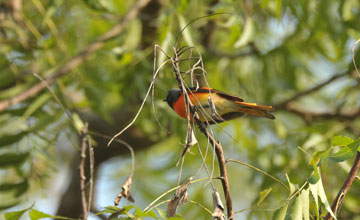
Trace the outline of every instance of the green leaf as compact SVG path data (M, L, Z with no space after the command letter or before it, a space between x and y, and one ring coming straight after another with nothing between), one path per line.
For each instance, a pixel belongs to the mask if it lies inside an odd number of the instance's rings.
M322 182L321 177L320 179L316 185L317 185L318 189L319 196L321 201L324 205L326 209L331 215L335 220L337 220L337 219L332 210L327 199L326 195Z
M51 98L51 94L49 93L45 93L41 95L38 98L30 104L26 110L26 111L23 116L25 118L27 118L35 112L40 108Z
M344 147L333 155L329 157L329 158L333 160L333 161L340 162L344 161L350 158L354 155L356 151L359 151L360 147L360 138L355 141L351 142L351 143Z
M295 192L296 188L294 184L292 183L291 182L287 174L285 174L287 180L289 184L290 194L291 195Z
M310 165L314 167L318 166L319 162L320 163L322 155L325 152L323 151L315 151L310 159L309 164Z
M288 206L288 202L287 204L283 206L277 210L275 212L272 219L275 220L283 220L285 219Z
M354 143L354 140L348 137L344 136L343 136L337 135L339 136L334 136L332 139L332 146L345 146L352 143L353 141Z
M257 203L257 206L260 206L261 204L270 193L271 193L272 189L271 187L269 188L264 190L260 192L259 199Z
M302 205L301 198L302 197L298 196L295 201L292 205L290 209L290 214L289 212L291 219L296 220L302 220L302 208L303 210Z
M314 184L318 182L320 178L320 175L318 170L317 167L312 167L314 168L312 173L310 177L308 178L308 182L312 184Z
M28 189L29 185L27 180L25 180L19 183L13 184L11 184L5 183L0 185L0 192L3 191L10 191L14 190L16 192L15 195L17 197L24 193Z
M189 26L182 32L182 36L183 35L185 40L189 47L190 46L195 46L194 42L190 33L190 28ZM185 27L187 24L187 23L184 17L180 14L178 14L179 23L181 28L181 29Z
M158 212L160 216L163 220L167 220L168 218L167 213L165 211L158 208L155 209L158 211Z
M13 135L7 135L0 137L0 148L3 147L8 146L15 143L20 141L24 136L28 134L28 132L20 132L19 134Z
M246 19L246 24L245 22L244 30L239 39L235 42L234 46L235 48L239 48L245 46L250 42L254 40L253 39L255 32L255 24L252 18L250 17Z
M25 162L26 159L28 158L30 154L28 153L7 153L0 155L0 168L5 168L11 166L16 166L20 165Z
M330 159L336 162L342 162L350 158L354 155L353 151L349 147L345 146L333 155L329 156L329 160Z
M309 220L310 213L309 212L310 207L309 206L310 202L309 201L309 188L302 190L300 195L301 199L302 207L302 215L304 220Z
M37 210L33 209L31 209L30 213L29 211L29 216L31 220L34 220L46 218L61 219L72 220L74 219L66 217L58 216L54 216Z
M156 214L155 212L151 210L152 211L145 212L138 207L137 208L136 206L135 211L134 213L136 217L151 217L155 219L158 219Z
M19 211L9 212L4 214L5 219L8 220L16 220L20 219L23 214L33 207L33 205L31 206L30 207Z

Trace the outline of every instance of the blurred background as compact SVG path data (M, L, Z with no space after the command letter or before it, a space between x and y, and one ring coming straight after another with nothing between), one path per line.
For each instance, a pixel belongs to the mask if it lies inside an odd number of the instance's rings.
M276 121L263 118L245 117L211 127L215 136L223 145L226 159L235 159L262 169L286 184L286 173L294 186L301 187L313 172L308 163L313 153L330 149L332 138L337 135L344 135L354 139L360 136L360 78L354 70L351 50L356 40L360 38L360 3L356 0L336 0L300 1L278 0L237 1L163 0L140 1L128 0L81 0L75 1L53 0L0 0L0 212L9 212L31 207L50 214L78 218L81 214L79 166L80 160L80 143L79 132L70 121L68 116L78 125L88 122L90 132L111 137L126 126L136 114L152 80L155 43L172 57L176 39L180 37L179 46L194 46L199 50L207 73L207 81L211 87L243 97L246 101L275 106ZM162 68L155 82L154 115L150 96L134 125L118 138L132 145L135 152L135 170L131 192L137 206L143 209L164 192L177 185L180 169L176 164L181 154L186 135L186 121L177 116L164 100L168 90L178 87L170 63ZM276 181L248 167L228 162L230 188L237 219L271 219L275 210L288 198L289 192ZM107 148L108 138L92 135L95 155L94 197L91 212L95 213L112 204L131 170L131 158L128 148L115 142ZM340 163L329 160L322 161L320 168L325 191L331 204L346 177L354 157ZM360 181L355 181L345 200L338 219L360 219ZM202 161L198 149L194 146L186 156L182 169L181 182L196 174L196 178L208 177L203 167L198 174ZM189 198L212 210L212 190L207 180L189 185ZM211 215L198 205L187 203L179 207L178 213L185 219L210 219ZM58 102L45 86L30 95L32 86L40 82L34 74L52 80L49 86L60 100ZM98 38L118 24L122 24L121 30L114 36L104 42ZM213 164L213 151L209 148L206 161L210 170L214 169L214 177L219 175L217 163ZM193 19L215 13L227 13L202 19L193 23L180 35L180 30ZM199 133L197 135L203 154L208 146L205 138ZM167 58L158 51L156 62L158 67ZM224 201L220 181L214 180L214 184ZM95 50L88 46L97 40L104 43ZM270 192L263 201L259 202L259 192ZM311 199L311 214L316 215L316 208ZM12 99L20 94L27 94L26 99ZM75 56L80 56L77 62L69 67ZM128 201L122 200L119 206L130 205ZM127 15L131 10L138 12L131 17ZM105 217L91 215L91 219L100 219ZM166 211L166 204L158 207ZM51 79L60 70L64 71ZM165 199L172 198L170 193ZM79 53L85 50L88 54ZM156 121L155 114L161 125Z

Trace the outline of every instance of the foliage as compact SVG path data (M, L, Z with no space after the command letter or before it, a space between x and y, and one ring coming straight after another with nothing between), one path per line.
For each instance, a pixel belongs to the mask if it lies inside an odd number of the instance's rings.
M50 207L36 207L37 200L52 191L59 203L67 184L55 192L54 182L60 181L59 173L75 171L78 166L74 158L79 147L78 131L83 122L89 122L91 131L111 136L127 125L136 113L152 79L155 43L171 56L173 47L179 37L180 46L195 46L202 56L209 85L214 88L242 96L246 101L274 105L276 120L246 117L211 127L216 138L223 144L226 158L241 161L265 172L234 163L227 163L231 189L237 219L307 219L311 216L317 219L327 211L347 176L353 159L360 150L360 106L359 79L355 72L351 57L351 49L355 41L360 38L359 2L355 0L337 0L301 1L271 0L245 1L153 0L143 9L135 19L131 20L118 36L106 42L103 47L50 85L59 101L46 89L0 112L0 210L4 212L5 219L18 219L25 214L34 219L57 216L59 214L45 214ZM15 9L10 1L0 1L0 52L0 101L9 100L39 82L33 72L47 78L121 20L137 1L100 0L67 1L61 0L32 1L20 1L21 9ZM168 90L177 86L171 65L164 65L155 81L154 114L149 99L134 126L136 129L123 137L125 141L137 139L131 143L136 155L135 173L131 190L136 202L134 207L122 201L119 207L110 207L112 200L121 189L121 182L129 173L131 161L125 151L119 152L111 146L105 150L111 159L96 163L97 183L106 178L106 184L97 184L93 214L117 214L119 219L166 219L165 205L156 206L157 212L144 212L145 207L177 183L180 171L176 164L181 154L186 133L186 122L178 118L163 100ZM168 219L209 219L210 215L203 207L212 210L211 185L201 181L189 185L189 201L179 207L180 216ZM181 182L187 177L196 175L196 179L208 178L198 149L195 145L186 156L182 169ZM359 219L360 185L357 179L347 195L337 219ZM205 161L213 177L218 176L218 168L213 162L214 155L206 140L197 132L201 153L207 155ZM180 30L192 20L213 13L225 13L195 21L180 36ZM93 134L94 151L105 147ZM156 62L157 67L167 58L159 51ZM217 179L211 182L220 192L221 186ZM171 193L167 194L156 204L171 198ZM192 62L183 62L181 68L187 69ZM153 144L145 148L140 139ZM95 152L95 161L99 161L101 156ZM357 51L355 59L359 66L360 60ZM288 186L289 191L273 178ZM155 115L162 127L156 122Z

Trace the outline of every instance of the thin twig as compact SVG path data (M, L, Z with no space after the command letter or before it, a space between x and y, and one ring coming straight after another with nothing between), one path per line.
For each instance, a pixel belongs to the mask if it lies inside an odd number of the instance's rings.
M93 192L94 174L94 160L95 162L94 154L94 150L91 144L91 142L89 136L86 136L86 137L88 144L89 151L90 165L90 170L89 183L89 187L88 204L88 211L89 213L92 205Z
M86 197L86 185L85 166L86 152L88 145L87 136L88 124L86 123L83 128L81 132L82 141L81 146L81 159L79 168L80 170L80 186L82 202L83 218L85 220L87 220L88 212L88 205Z
M332 210L335 215L339 212L346 194L348 194L347 193L356 177L357 174L360 167L360 152L357 152L354 162L350 171L343 185L337 195L331 207ZM324 220L332 220L333 218L329 212L324 218Z
M92 43L84 48L86 48L73 57L62 66L57 69L51 76L45 79L48 84L52 84L60 77L67 74L68 72L76 67L87 59L89 55L95 52L104 46L105 42L115 37L121 33L131 20L133 20L141 9L147 5L151 0L138 0L135 4L123 18L111 29ZM34 85L28 89L13 97L9 99L0 102L0 113L6 109L11 106L23 101L35 95L46 87L47 84L42 81Z

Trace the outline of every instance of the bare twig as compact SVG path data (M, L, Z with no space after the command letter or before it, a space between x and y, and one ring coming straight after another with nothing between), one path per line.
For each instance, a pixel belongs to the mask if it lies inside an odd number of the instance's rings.
M81 146L81 159L79 168L80 170L80 186L82 202L83 218L85 220L87 220L88 212L88 205L86 197L86 183L85 168L86 150L88 146L87 133L88 128L88 124L86 123L83 128L81 132L82 141Z
M205 135L214 148L216 153L219 165L220 171L220 175L225 197L227 207L228 219L234 219L234 212L232 206L232 202L230 194L229 184L227 176L226 165L221 144L215 140L215 138L210 134L206 128L206 124L205 124L199 119L198 115L193 106L187 94L187 92L181 77L178 59L178 56L176 48L172 48L174 49L174 56L172 59L173 69L180 89L184 95L185 102L188 110L187 110L194 118L199 127L200 131ZM189 125L190 118L188 113L188 123Z
M88 205L88 211L89 213L92 205L93 194L94 176L94 164L95 160L94 155L94 150L91 144L90 138L87 135L88 149L89 147L90 168L89 185Z
M344 198L351 186L356 177L357 174L360 167L360 152L357 152L354 162L350 171L343 185L337 195L331 207L332 211L337 215L342 205ZM329 212L324 218L324 220L332 220L333 218Z
M111 29L103 35L97 38L97 40L89 45L83 50L73 57L62 66L57 69L51 76L45 79L48 84L52 84L60 77L67 74L68 72L76 67L87 59L89 55L95 52L104 46L105 42L115 37L121 33L131 20L135 18L139 11L148 4L151 0L138 0L135 4L125 16ZM39 82L28 89L13 97L9 99L0 102L0 112L4 111L4 110L13 105L23 101L35 95L39 92L46 88L46 83L42 82Z

